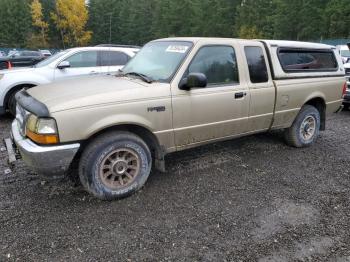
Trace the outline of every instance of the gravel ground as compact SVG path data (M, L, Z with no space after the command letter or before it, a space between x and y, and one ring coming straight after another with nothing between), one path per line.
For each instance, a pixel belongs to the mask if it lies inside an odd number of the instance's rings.
M161 261L332 261L341 262L350 261L350 180L349 147L350 111L330 116L327 129L313 148L297 149L288 147L284 144L281 132L273 132L215 144L171 155L167 159L168 173L153 173L144 188L139 193L121 201L105 202L95 199L69 181L46 181L31 172L20 161L11 172L7 173L6 152L0 152L0 261ZM0 118L0 139L8 136L11 119Z

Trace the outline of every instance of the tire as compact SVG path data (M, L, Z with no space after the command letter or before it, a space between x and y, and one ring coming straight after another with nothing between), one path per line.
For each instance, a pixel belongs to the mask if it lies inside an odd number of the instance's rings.
M11 92L8 98L7 103L7 108L9 112L12 116L16 116L16 102L17 104L15 97L16 93L20 90L16 90L16 91Z
M80 180L84 188L98 198L104 200L115 200L129 196L139 190L145 183L150 173L152 165L152 157L148 146L141 138L131 133L118 131L107 133L98 137L87 146L81 157L79 165L79 174Z
M321 122L320 113L314 106L308 105L302 106L302 108L291 127L285 130L285 139L287 144L294 147L300 148L304 147L308 147L314 144L319 136Z
M7 69L8 69L8 66L6 61L2 61L1 63L0 61L0 70Z

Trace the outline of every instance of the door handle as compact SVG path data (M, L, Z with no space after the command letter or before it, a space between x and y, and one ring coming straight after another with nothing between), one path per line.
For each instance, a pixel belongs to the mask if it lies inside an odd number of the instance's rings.
M93 75L97 75L99 73L95 71L92 71L88 74Z
M235 93L235 99L239 99L244 97L248 94L245 92L237 92L239 93Z

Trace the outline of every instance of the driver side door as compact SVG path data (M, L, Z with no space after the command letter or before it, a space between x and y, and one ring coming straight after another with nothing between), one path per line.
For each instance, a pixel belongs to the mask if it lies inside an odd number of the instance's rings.
M172 87L173 117L173 122L175 138L175 143L178 150L207 142L230 137L246 132L247 128L250 96L249 90L245 84L240 82L237 54L233 45L209 45L207 46L202 46L197 52L190 63L183 77L186 77L190 73L202 73L206 75L208 82L207 86L203 88L193 88L187 91L181 90L177 87Z
M100 68L98 65L98 51L80 51L70 56L64 60L70 62L70 67L66 68L60 69L56 66L54 76L55 80L77 77L79 76L96 75L100 74Z

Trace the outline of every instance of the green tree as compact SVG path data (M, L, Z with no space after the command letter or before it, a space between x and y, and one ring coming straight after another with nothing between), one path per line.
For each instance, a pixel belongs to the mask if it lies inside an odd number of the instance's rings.
M27 43L27 39L30 33L31 25L31 17L29 4L29 0L0 0L0 45L6 46L21 47L25 47Z
M325 22L328 26L326 30L326 37L331 38L350 38L350 5L349 0L330 0L326 7L324 14Z
M248 35L252 36L255 35L259 37L272 38L274 34L275 30L274 25L274 21L276 14L276 0L241 0L241 3L238 5L234 28L235 28L235 35L243 36Z
M313 40L320 39L324 35L325 29L324 20L323 18L326 1L322 0L295 0L291 1L281 0L276 0L277 5L275 18L274 25L274 38L297 40Z

